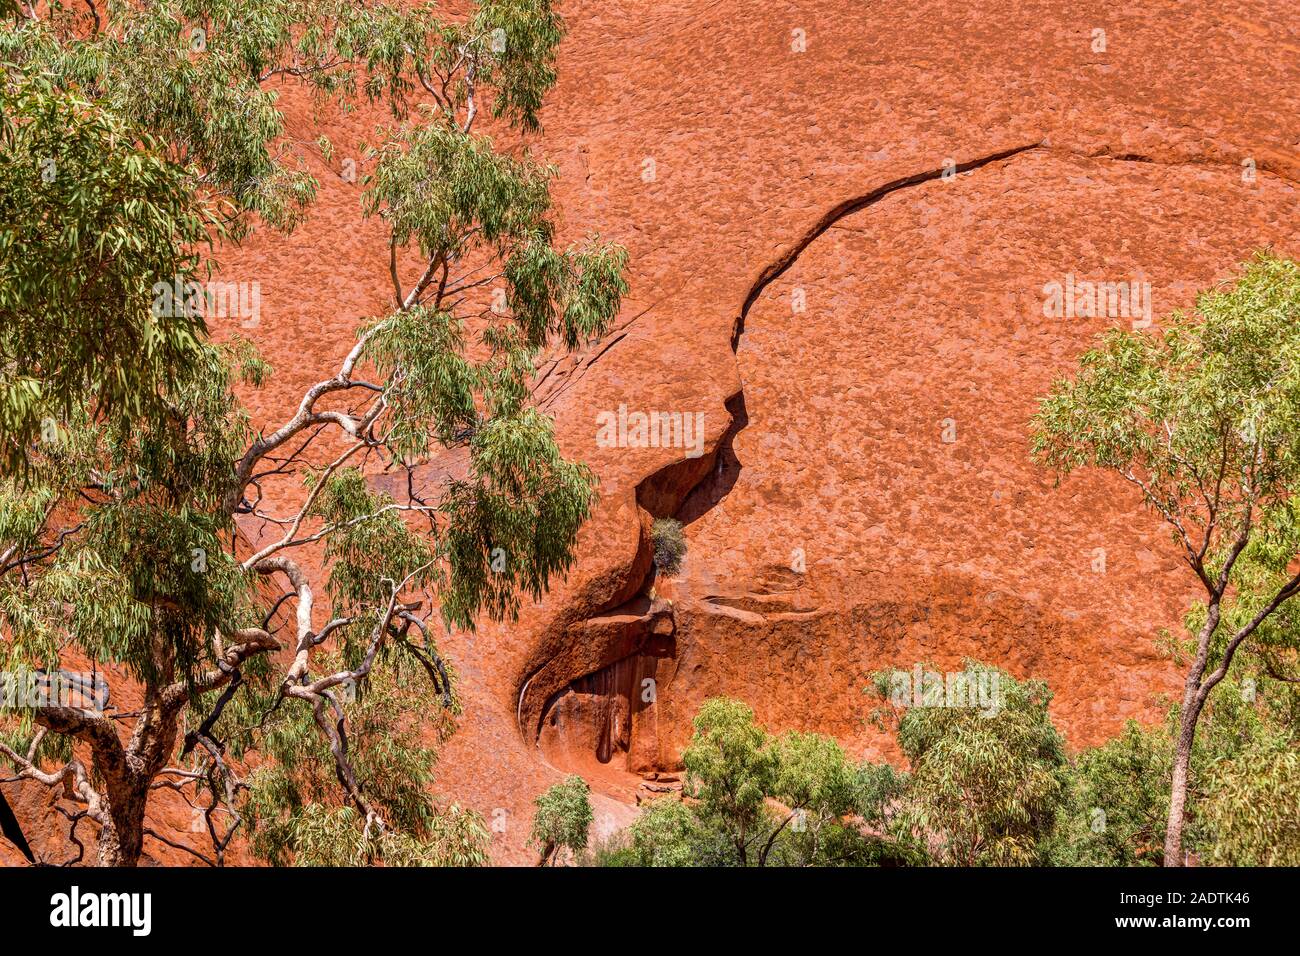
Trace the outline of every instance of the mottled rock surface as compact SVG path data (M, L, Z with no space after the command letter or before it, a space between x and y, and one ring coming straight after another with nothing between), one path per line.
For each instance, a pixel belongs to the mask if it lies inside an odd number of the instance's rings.
M568 238L594 230L630 248L632 292L615 331L583 355L545 363L538 389L570 456L590 462L602 481L600 509L582 533L576 569L518 622L443 641L460 674L466 714L443 752L438 790L496 821L495 860L523 863L533 798L572 769L592 779L598 831L628 822L644 778L674 770L695 709L708 694L742 696L769 726L833 732L855 755L891 756L887 742L864 722L872 703L861 692L871 670L926 661L948 670L969 655L1051 683L1054 716L1074 747L1102 741L1130 717L1152 722L1179 678L1153 647L1161 629L1175 627L1194 590L1168 539L1122 482L1085 473L1056 487L1029 463L1026 424L1038 397L1104 327L1131 322L1129 316L1044 317L1044 284L1075 279L1149 282L1155 322L1263 245L1300 256L1300 29L1265 2L1012 2L877 4L671 0L655 4L584 0L562 4L570 29L535 151L561 168L556 194ZM262 420L276 420L345 353L359 320L384 310L389 293L382 233L361 219L357 187L337 174L382 117L365 111L325 119L337 156L311 161L325 188L310 223L289 238L264 233L221 259L225 276L262 281L263 320L251 334L278 369L270 388L249 398ZM680 447L600 447L596 416L620 408L704 416L699 458ZM690 547L679 576L651 581L648 536L652 518L678 516ZM292 90L284 98L295 135L310 142L317 108Z

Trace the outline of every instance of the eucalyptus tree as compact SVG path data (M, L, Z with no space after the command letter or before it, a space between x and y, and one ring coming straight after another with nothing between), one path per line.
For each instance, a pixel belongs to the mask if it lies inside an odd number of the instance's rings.
M1063 741L1049 717L1052 693L1042 680L1017 680L1004 670L967 659L958 683L956 674L916 688L916 695L898 693L911 676L906 670L877 673L867 689L891 702L872 716L883 728L893 723L899 748L909 763L906 773L882 772L878 778L879 819L904 854L920 855L939 865L977 866L1043 865L1048 861L1069 781L1069 768Z
M427 792L435 753L421 725L444 727L455 713L454 668L437 650L434 623L470 628L481 614L504 619L566 569L595 491L590 470L561 456L550 422L529 401L535 357L551 341L574 347L604 333L625 292L625 251L598 238L560 247L548 192L554 172L520 148L505 152L474 127L484 120L533 132L564 27L547 0L486 0L456 19L428 7L315 0L180 0L129 5L17 6L0 32L3 109L0 219L0 670L27 677L29 693L11 695L0 752L18 777L58 788L74 844L84 819L97 829L99 863L135 865L149 836L219 864L244 820L256 851L278 862L470 863L483 859L484 830L474 814L436 804ZM317 188L286 133L273 85L302 82L324 97L385 103L395 119L369 158L361 205L388 237L374 255L391 277L393 304L382 316L358 317L356 341L268 427L254 427L234 390L262 387L272 371L246 340L211 341L197 284L220 242L239 242L257 222L287 230L302 224ZM404 470L454 447L468 463L434 492L394 499L365 477L382 469ZM127 713L101 698L52 694L78 665L117 664L132 680L141 704ZM210 853L147 828L149 798L162 788L183 794L212 843ZM499 289L499 308L475 310L476 294ZM250 748L264 754L255 774L240 775Z
M842 865L876 860L873 842L863 837L856 822L873 768L853 766L835 740L822 735L792 731L773 736L755 721L753 710L738 699L710 698L702 704L693 722L694 734L682 757L686 772L682 800L667 797L651 802L620 844L598 848L595 858L601 865L692 866Z
M589 829L593 819L593 812L589 798L590 788L581 777L572 774L562 782L554 785L536 798L530 843L539 850L538 866L556 865L563 850L567 849L574 859L587 848Z
M1115 471L1138 490L1143 504L1170 526L1176 547L1205 593L1204 603L1190 611L1188 624L1192 637L1175 737L1163 862L1168 866L1181 865L1190 768L1198 722L1215 688L1226 678L1239 650L1247 643L1295 647L1291 600L1300 590L1300 575L1293 570L1300 553L1300 502L1295 495L1300 476L1300 265L1260 252L1233 285L1200 293L1194 315L1175 313L1161 334L1113 330L1081 358L1076 378L1056 383L1034 419L1033 455L1063 476L1082 466Z

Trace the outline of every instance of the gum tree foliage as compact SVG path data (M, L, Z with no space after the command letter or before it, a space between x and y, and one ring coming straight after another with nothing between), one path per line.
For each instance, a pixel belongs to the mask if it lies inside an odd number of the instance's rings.
M503 619L570 565L572 543L594 497L591 472L561 457L549 422L528 401L535 355L554 340L573 348L603 333L625 293L623 249L597 240L557 247L548 194L552 172L519 148L507 154L474 129L480 115L528 133L551 84L562 24L546 0L487 0L454 20L430 7L316 0L178 0L170 3L42 5L39 19L23 4L0 29L4 125L0 132L0 353L5 385L0 397L0 671L116 666L138 686L142 704L130 713L38 701L7 711L0 754L19 777L59 788L75 845L95 836L100 863L134 865L148 836L218 864L246 820L253 850L280 862L478 862L486 839L480 821L427 795L435 751L421 742L451 725L455 673L436 648L434 625L470 627L481 613ZM239 241L257 223L289 230L303 222L316 188L276 106L277 85L303 83L324 99L385 103L395 118L369 158L361 205L389 234L375 256L390 272L394 302L384 315L358 318L357 339L279 419L255 429L233 390L261 387L271 371L246 341L210 342L202 309L158 310L155 285L206 275L211 243ZM438 489L395 499L371 487L364 474L408 468L449 448L463 449L469 465ZM165 787L191 802L211 850L146 829L149 798ZM474 290L504 289L504 308L478 311ZM254 748L261 769L245 780L237 768ZM44 153L54 158L54 179L42 179Z
M1041 681L1018 681L1005 672L968 660L966 670L998 675L1000 705L986 717L979 709L925 707L878 712L877 719L894 714L898 743L909 764L904 773L878 766L874 792L860 800L866 826L894 841L893 863L957 865L1149 866L1162 864L1178 706L1171 706L1166 727L1144 728L1131 721L1116 738L1068 757L1049 715L1050 693ZM1271 675L1282 660L1247 652L1240 662L1244 675L1228 679L1205 713L1195 749L1191 785L1196 811L1189 817L1187 846L1200 860L1221 865L1284 865L1299 853L1293 802L1276 802L1293 794L1290 755L1296 752L1300 696L1295 684ZM889 697L889 673L878 675L870 690Z
M1047 861L1058 814L1068 791L1069 768L1063 742L1047 714L1052 695L1044 681L1018 681L1005 671L972 660L963 663L967 678L996 688L996 707L927 706L885 709L876 716L894 720L898 744L910 768L890 784L892 800L884 813L889 833L914 852L924 852L937 865L1041 865ZM878 674L869 689L889 698L890 673Z
M1267 866L1300 866L1300 816L1295 812L1300 803L1300 750L1293 746L1246 753L1216 769L1211 787L1207 793L1201 815L1213 838L1204 859L1212 865Z
M1160 729L1145 729L1130 719L1120 735L1098 747L1087 750L1078 756L1070 806L1062 816L1066 836L1054 862L1081 865L1122 866L1158 866L1162 860L1168 806L1171 753L1168 736Z
M641 814L631 826L595 847L590 857L593 865L611 867L684 867L710 865L726 865L728 852L718 833L706 827L689 806L681 800L660 797L643 806Z
M587 848L589 828L593 819L593 813L589 798L590 788L580 776L571 775L563 782L552 786L536 799L530 842L539 849L539 866L554 865L558 862L560 851L566 849L575 857Z
M396 656L392 666L373 671L365 690L347 710L348 746L357 779L365 781L368 798L384 807L390 825L375 836L379 854L387 865L478 865L486 862L489 835L478 816L455 805L442 807L427 799L438 751L423 741L430 713L448 722L460 708L442 709L443 703L411 655ZM234 748L259 745L262 753L272 757L249 776L249 798L244 807L253 852L272 864L361 866L376 850L364 836L353 805L339 805L332 797L339 790L328 742L314 727L312 711L296 707L260 742L250 734L234 741ZM321 660L322 669L335 670L346 666L337 654Z
M583 861L601 866L874 865L888 866L963 865L1148 866L1162 863L1174 738L1165 729L1129 723L1118 737L1068 758L1048 712L1051 696L1042 681L1017 681L1003 670L967 660L966 673L998 674L998 708L904 707L892 700L891 672L878 673L866 690L888 703L870 715L876 726L894 732L907 769L866 762L853 766L832 739L814 734L769 735L755 723L747 705L719 697L702 705L685 759L688 770L684 798L652 800L632 825L586 854ZM1300 855L1295 796L1300 694L1295 683L1269 675L1279 661L1247 655L1245 678L1230 681L1207 709L1195 756L1196 813L1189 818L1188 845L1200 860L1220 865L1293 865ZM1172 707L1168 721L1176 727L1179 708Z
M718 697L705 702L696 717L694 736L683 756L687 774L683 800L663 799L650 803L638 820L610 846L598 847L592 858L600 865L683 866L792 865L796 866L1041 865L1054 859L1070 785L1071 768L1046 710L1051 697L1042 682L1018 682L1004 671L967 661L967 673L998 675L998 708L898 707L890 704L890 672L879 673L865 690L888 703L870 715L878 727L894 732L908 766L900 771L887 764L853 763L831 737L790 731L774 737L755 723L752 711L742 702Z
M876 862L881 858L879 842L860 832L860 814L880 793L875 768L853 766L835 740L820 734L793 732L773 737L755 722L753 711L741 701L714 697L703 704L694 721L695 732L683 755L686 771L683 801L667 798L653 801L617 845L599 848L594 858L600 865L687 866L846 865Z
M1300 589L1300 575L1292 570L1300 548L1300 525L1294 493L1300 473L1300 265L1259 252L1232 285L1200 293L1193 316L1175 312L1161 335L1113 330L1081 358L1075 378L1057 382L1034 418L1033 452L1037 461L1064 476L1081 467L1110 469L1135 486L1144 505L1171 526L1172 538L1206 596L1189 617L1191 642L1175 740L1163 861L1167 865L1182 865L1191 765L1198 723L1214 689L1227 678L1235 656L1248 643L1289 642L1294 630L1272 624Z
M151 286L158 275L192 279L198 258L194 251L220 230L209 209L194 196L184 171L160 157L158 141L146 133L136 138L127 122L75 91L57 88L51 77L31 68L10 68L0 95L0 144L6 164L0 187L0 386L0 462L8 473L23 468L26 445L39 437L43 422L67 416L92 395L108 420L121 425L147 413L164 414L159 392L176 389L199 365L201 323L189 315L153 316Z
M1300 858L1300 833L1297 829L1296 753L1300 743L1300 689L1288 679L1276 679L1278 660L1245 650L1203 713L1193 752L1184 848L1203 863L1237 866L1294 865ZM1174 750L1180 710L1172 705L1165 726L1145 729L1130 721L1121 735L1101 746L1081 752L1076 761L1072 819L1065 827L1057 862L1076 865L1143 866L1162 865Z

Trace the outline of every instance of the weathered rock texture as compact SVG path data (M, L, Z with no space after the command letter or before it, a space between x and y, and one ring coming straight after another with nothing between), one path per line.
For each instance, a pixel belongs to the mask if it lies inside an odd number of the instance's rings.
M1052 684L1055 717L1076 747L1104 740L1129 717L1155 720L1178 675L1154 650L1161 628L1175 627L1194 592L1164 533L1121 482L1084 474L1057 488L1028 462L1027 420L1051 380L1067 371L1095 333L1128 317L1045 319L1043 285L1077 279L1149 281L1157 321L1265 243L1294 256L1300 236L1297 134L1278 121L1296 106L1282 60L1298 36L1259 7L1079 7L1050 4L915 5L897 13L859 4L719 4L660 5L651 16L617 4L576 23L545 146L586 188L564 197L571 222L590 223L631 246L637 285L625 336L576 365L548 396L570 448L598 468L605 502L584 536L582 565L564 586L513 630L475 639L483 669L518 675L517 729L484 712L470 719L450 750L444 784L513 794L501 805L524 819L534 736L546 764L604 780L606 793L628 802L638 783L627 771L673 770L698 703L713 693L744 697L770 727L834 732L854 753L891 755L867 723L863 687L871 670L927 660L946 670L971 655ZM707 454L693 461L668 448L598 448L594 415L623 405L642 411L705 412ZM648 522L670 514L684 520L690 551L676 580L648 579ZM473 764L482 737L501 749L490 781ZM519 860L520 824L501 839L501 860ZM1106 53L1092 53L1093 28L1106 30ZM791 51L793 29L807 36L805 53Z
M888 745L865 724L869 672L925 660L947 670L967 654L1052 684L1054 717L1076 747L1105 739L1130 717L1153 721L1178 675L1153 649L1161 628L1175 627L1194 592L1168 540L1121 481L1083 474L1056 488L1029 464L1026 424L1038 397L1101 330L1127 317L1044 318L1043 284L1067 278L1149 281L1157 321L1264 244L1300 256L1299 27L1275 5L1252 0L1128 4L1041 2L912 3L580 0L562 5L571 28L535 151L561 167L558 196L569 236L596 230L630 248L633 292L615 331L583 355L546 362L537 391L570 455L590 462L602 480L600 509L581 535L577 568L518 622L443 641L461 676L466 716L442 755L440 790L497 821L496 860L524 863L532 799L571 769L596 781L597 830L630 820L642 773L672 771L700 700L719 692L745 698L770 727L833 732L853 753L889 756ZM357 189L316 156L325 195L310 224L289 239L268 234L222 259L226 275L263 282L263 326L251 332L278 369L271 388L250 398L259 415L276 419L345 352L359 318L381 312L389 292L381 232L360 218ZM703 455L689 459L682 447L606 448L596 444L596 415L627 410L704 413ZM649 522L673 514L685 522L690 551L676 579L651 578ZM339 157L355 154L379 117L363 111L326 120ZM291 127L307 131L317 108L289 92Z

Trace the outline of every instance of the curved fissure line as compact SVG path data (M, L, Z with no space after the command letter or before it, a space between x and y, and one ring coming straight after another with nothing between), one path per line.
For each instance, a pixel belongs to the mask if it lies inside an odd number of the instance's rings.
M873 205L894 192L937 179L945 175L970 171L1000 160L1043 147L1040 141L1003 150L966 162L925 171L888 182L863 195L843 201L827 212L782 255L763 270L753 284L743 303L733 331L732 346L734 353L744 330L744 322L751 308L769 284L786 272L797 260L803 251L840 220Z
M950 174L970 171L998 161L1036 150L1042 150L1085 159L1106 159L1111 161L1173 166L1221 166L1236 169L1231 163L1209 159L1163 160L1146 154L1109 152L1109 146L1099 151L1090 152L1066 147L1056 147L1040 141L1003 150L965 162L915 174L888 182L861 196L843 201L825 214L779 258L764 269L752 285L744 301L733 329L732 342L733 352L737 348L749 311L768 285L787 271L807 248L837 222L878 202L894 192L940 178L946 173ZM1280 169L1258 166L1259 173L1271 173L1286 182L1297 183L1297 179Z

